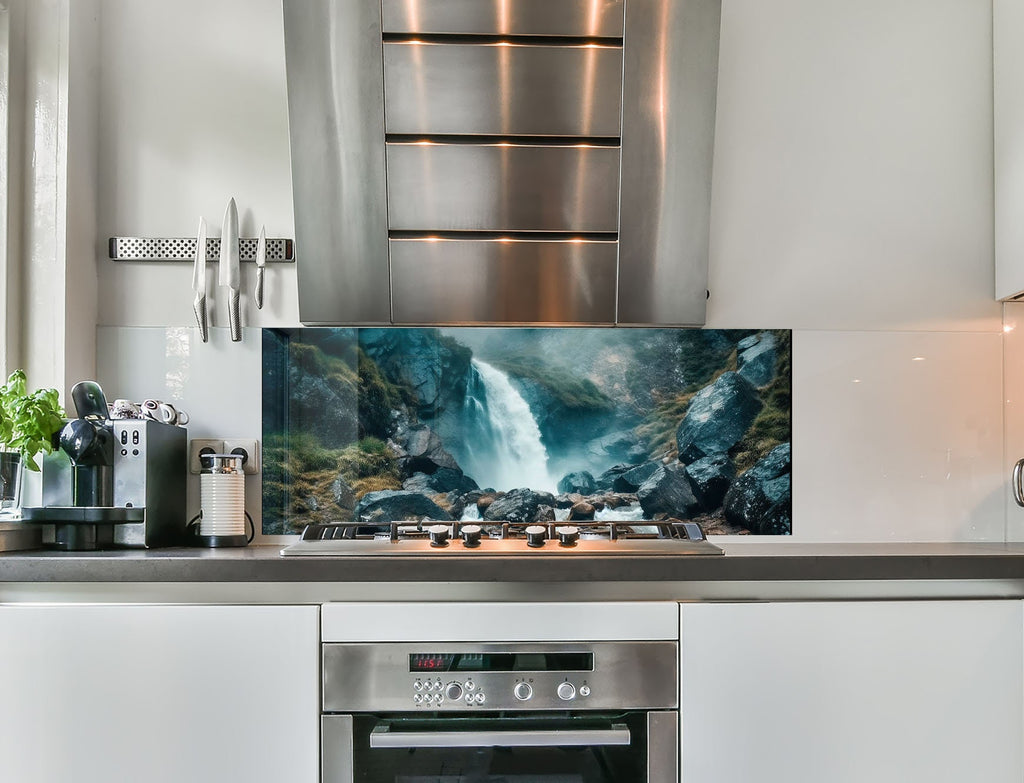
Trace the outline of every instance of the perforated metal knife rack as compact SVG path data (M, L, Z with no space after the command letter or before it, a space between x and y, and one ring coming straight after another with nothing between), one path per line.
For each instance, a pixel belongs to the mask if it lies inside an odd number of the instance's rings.
M192 262L195 258L197 241L195 237L167 238L113 237L109 241L109 259L116 261L172 262ZM267 238L266 243L266 263L294 263L294 240L283 238ZM239 242L240 246L240 262L255 262L258 238L241 238ZM208 238L206 245L206 261L215 263L219 261L221 238Z

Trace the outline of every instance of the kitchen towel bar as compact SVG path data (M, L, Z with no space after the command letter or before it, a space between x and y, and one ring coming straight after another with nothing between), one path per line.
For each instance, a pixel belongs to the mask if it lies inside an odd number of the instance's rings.
M166 238L112 237L109 240L109 259L119 261L194 262L198 240L194 237ZM266 263L294 263L294 243L292 239L280 238L266 238ZM240 238L240 262L255 262L258 238ZM217 263L220 256L220 238L207 238L206 253L208 262Z

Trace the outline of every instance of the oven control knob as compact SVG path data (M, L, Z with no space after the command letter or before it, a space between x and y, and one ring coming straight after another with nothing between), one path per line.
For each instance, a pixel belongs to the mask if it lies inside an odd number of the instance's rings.
M457 682L452 682L447 684L445 691L445 697L450 701L456 701L460 700L463 694L463 689L461 684Z
M533 688L527 682L520 682L515 685L513 692L516 699L520 701L527 701L533 696Z
M482 528L478 525L464 525L461 529L461 533L465 547L470 548L476 547L480 544Z
M528 547L539 547L543 546L546 538L546 528L541 525L531 525L525 528L525 532L527 540Z
M556 691L558 698L564 701L569 701L575 698L576 694L576 690L573 684L569 682L562 682L557 687Z
M584 685L579 688L579 696L586 697L590 695L591 691L590 686Z
M430 545L433 547L444 547L448 545L449 530L449 526L439 524L430 526L427 529L430 539Z
M575 526L558 526L555 531L559 538L559 542L561 546L575 546L579 536L579 529Z

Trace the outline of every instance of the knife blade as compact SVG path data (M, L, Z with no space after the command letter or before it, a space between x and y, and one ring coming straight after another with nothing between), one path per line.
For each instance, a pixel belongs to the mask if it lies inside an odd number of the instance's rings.
M240 313L239 309L240 285L238 219L236 202L232 197L228 202L223 223L219 263L219 285L229 288L229 323L232 341L241 341Z
M204 217L200 217L197 239L197 246L194 264L192 285L195 295L193 306L202 342L208 342L208 326L206 300L206 267L207 225Z
M262 309L263 305L264 291L264 281L266 257L266 237L265 226L261 226L260 233L258 238L255 261L256 265L256 282L254 294L254 299L257 309Z

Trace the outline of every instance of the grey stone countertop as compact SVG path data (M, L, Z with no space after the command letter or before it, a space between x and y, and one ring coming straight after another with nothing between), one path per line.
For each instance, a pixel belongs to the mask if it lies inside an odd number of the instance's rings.
M280 544L231 549L171 549L74 552L39 550L0 554L0 583L72 582L81 583L238 583L261 582L288 583L486 583L689 583L806 581L825 582L877 580L895 581L976 580L1024 585L1024 543L833 544L720 542L725 556L634 557L624 556L577 556L546 558L526 555L448 558L418 556L280 557Z

